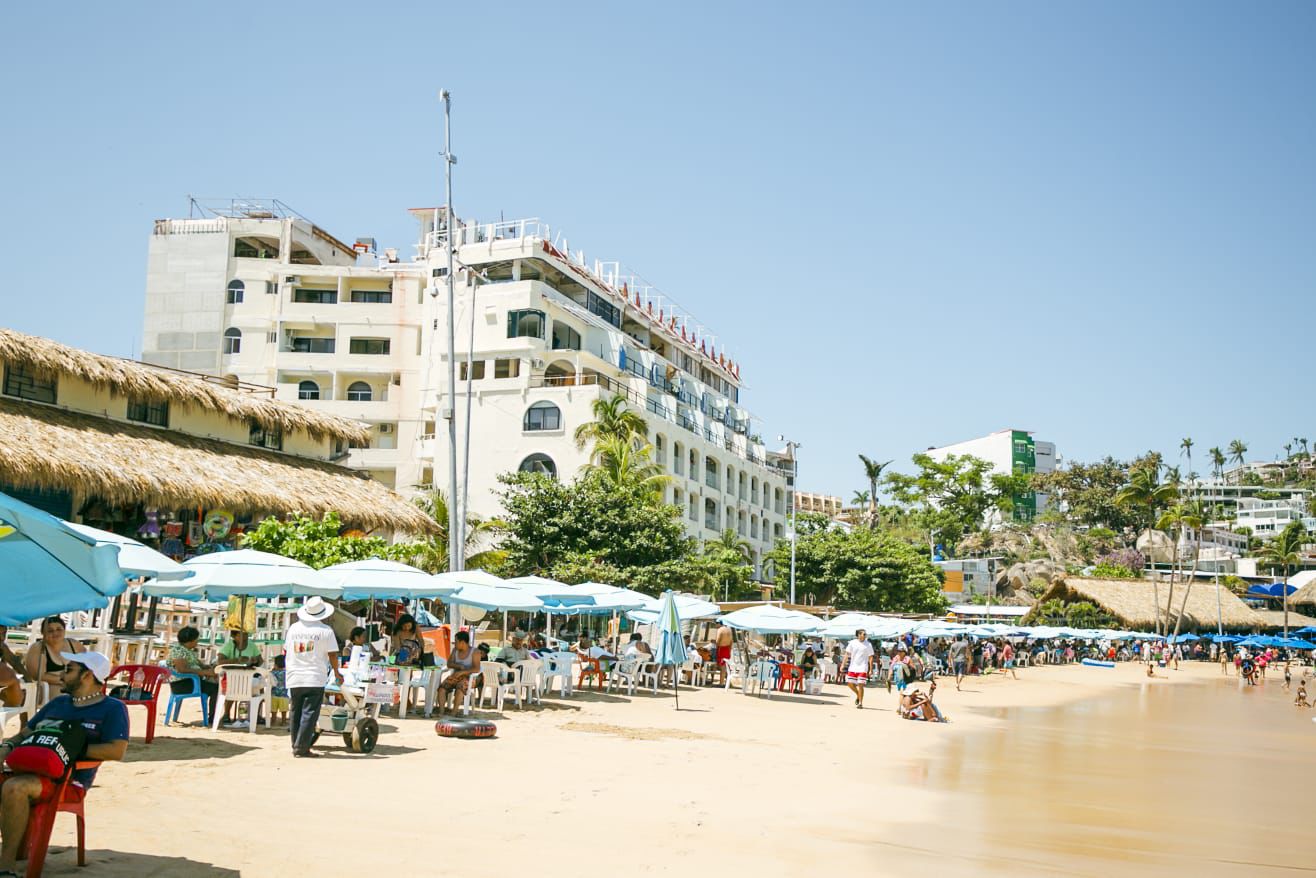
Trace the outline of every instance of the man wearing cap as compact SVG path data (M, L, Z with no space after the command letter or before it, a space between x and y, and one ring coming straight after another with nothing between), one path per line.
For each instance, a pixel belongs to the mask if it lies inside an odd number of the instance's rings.
M79 758L100 761L117 761L123 758L128 744L129 722L124 702L103 694L102 687L111 669L110 660L101 653L91 651L79 653L61 652L65 664L61 676L62 695L55 697L36 713L14 740L41 726L46 720L65 720L78 722L87 732L87 748ZM56 781L33 774L0 774L0 876L16 876L16 858L34 803L55 792ZM82 796L95 779L95 768L74 771L65 797ZM13 745L12 741L0 745L0 759L7 758Z
M295 757L316 757L310 748L318 725L319 713L331 672L341 684L342 676L335 661L339 648L335 633L325 622L334 612L334 608L316 595L308 599L297 612L298 620L290 626L285 636L285 677L290 699L289 709L292 749Z
M530 660L530 653L525 644L525 632L519 629L512 632L510 645L503 647L499 655L498 661L509 665L513 665L521 661Z

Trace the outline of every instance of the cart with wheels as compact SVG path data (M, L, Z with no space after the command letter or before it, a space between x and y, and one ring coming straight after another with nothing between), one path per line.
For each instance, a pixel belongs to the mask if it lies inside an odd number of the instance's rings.
M361 687L348 685L327 690L341 697L341 704L322 705L313 742L323 734L340 734L348 748L357 753L370 753L375 749L379 735L378 715L382 704L391 702L391 693L376 690L377 686Z

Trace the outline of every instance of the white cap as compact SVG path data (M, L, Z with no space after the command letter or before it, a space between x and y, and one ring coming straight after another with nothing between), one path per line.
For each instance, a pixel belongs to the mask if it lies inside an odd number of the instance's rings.
M87 651L89 652L75 653L62 652L60 656L68 662L81 664L91 671L98 681L105 682L111 672L111 662L103 653Z

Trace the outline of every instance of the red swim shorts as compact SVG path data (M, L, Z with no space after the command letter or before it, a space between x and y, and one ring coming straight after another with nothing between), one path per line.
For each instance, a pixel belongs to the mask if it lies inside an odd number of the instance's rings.
M731 656L731 645L719 646L716 649L716 662L720 665L729 663Z

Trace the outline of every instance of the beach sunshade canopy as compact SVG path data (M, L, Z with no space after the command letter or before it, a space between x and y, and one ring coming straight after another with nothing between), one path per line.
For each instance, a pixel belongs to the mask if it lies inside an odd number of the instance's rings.
M587 605L594 603L591 597L578 591L576 586L537 576L525 576L506 579L507 583L518 587L527 593L539 599L544 605L545 609L556 612L556 608Z
M1177 644L1196 641L1200 639L1197 635L1189 633L1182 633L1171 638L1171 642Z
M1286 584L1282 582L1276 582L1267 584L1256 584L1249 587L1248 594L1252 595L1268 597L1283 597L1287 595L1291 595L1299 589L1295 586Z
M766 634L814 634L824 625L823 620L811 614L771 605L745 607L721 617L720 621L730 628Z
M573 587L577 594L590 599L590 603L550 608L553 613L607 615L641 609L648 605L653 599L639 592L621 587L595 582L586 582Z
M682 622L717 617L722 611L717 604L692 595L674 593L673 598L678 616ZM660 600L645 596L643 608L627 612L627 618L638 624L652 624L657 621Z
M115 545L119 548L118 563L127 578L143 578L161 581L179 581L195 575L179 563L134 539L78 523L66 522L69 527L99 544Z
M485 571L476 569L457 571L448 571L434 575L435 587L445 590L446 594L451 594L463 586L471 584L487 585L496 587L506 584L505 580Z
M1279 638L1279 642L1275 645L1282 648L1290 649L1309 650L1316 649L1316 645L1309 641L1297 638Z
M101 608L107 605L107 598L120 594L126 589L125 573L118 563L119 546L107 543L99 543L74 529L58 518L0 492L0 624L19 625L33 619L64 612Z
M234 551L210 553L189 559L182 566L194 572L196 576L180 582L148 584L141 590L145 595L193 600L219 601L234 596L265 597L302 597L316 595L328 598L342 598L342 589L305 564L290 558L255 550L246 549Z
M534 612L543 611L547 608L542 600L517 585L501 580L495 583L483 582L477 580L463 584L456 590L443 599L448 603L473 607L490 611L511 611ZM466 572L464 571L454 575L463 576Z
M1243 640L1243 637L1236 635L1216 635L1211 637L1211 640L1216 643L1237 643Z
M328 582L342 589L342 597L347 600L386 599L413 600L419 598L437 598L451 593L453 589L436 580L435 576L409 565L389 560L368 559L337 564L322 569L318 572Z
M1308 626L1309 627L1304 627L1290 633L1292 633L1300 635L1305 634L1316 634L1316 627Z
M971 628L976 626L970 626L958 623L940 621L936 620L928 620L916 624L912 629L912 633L918 637L940 637L953 636L963 633L969 633Z

